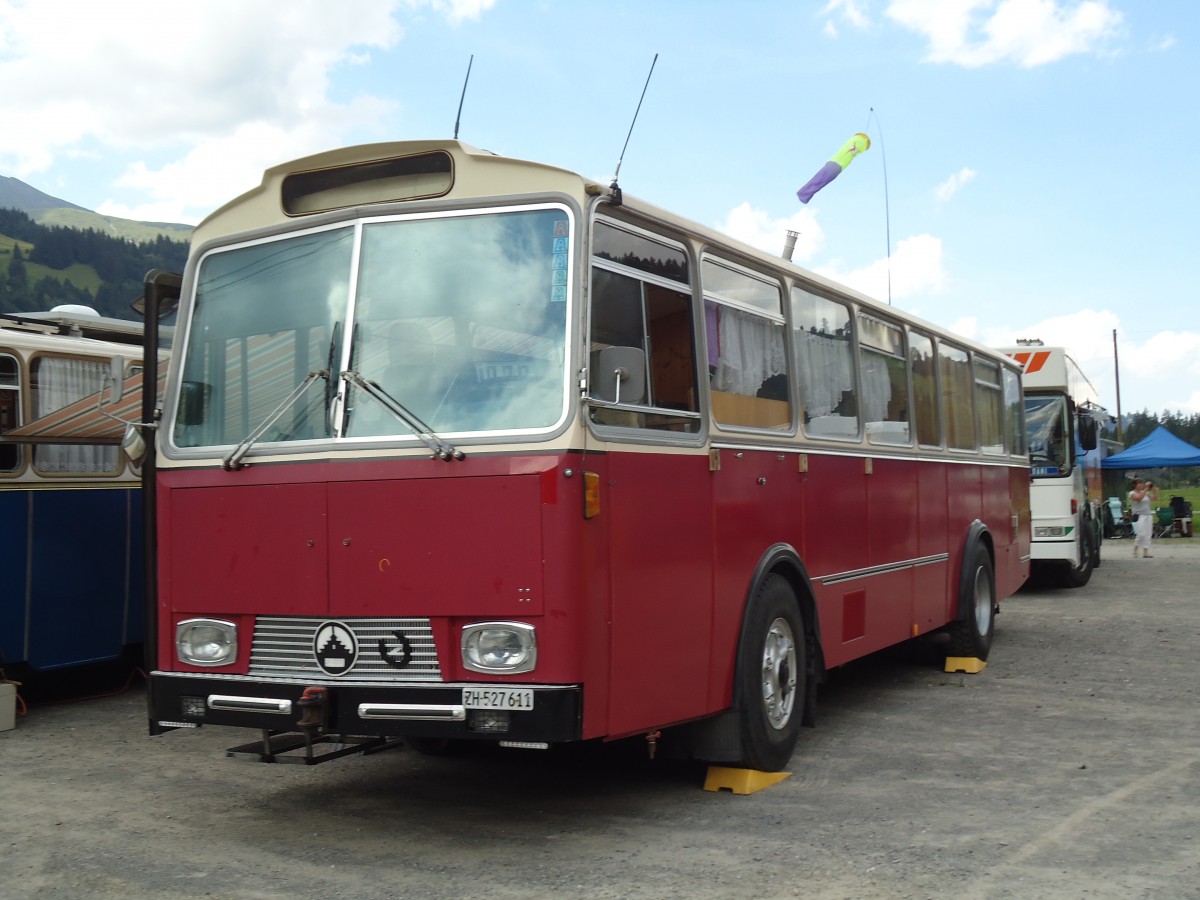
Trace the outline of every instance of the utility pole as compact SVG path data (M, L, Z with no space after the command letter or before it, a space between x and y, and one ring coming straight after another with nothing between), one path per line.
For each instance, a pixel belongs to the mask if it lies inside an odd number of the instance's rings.
M1117 346L1117 330L1113 328L1114 370L1116 393L1117 425L1117 438L1123 445L1123 430L1119 374L1119 360Z

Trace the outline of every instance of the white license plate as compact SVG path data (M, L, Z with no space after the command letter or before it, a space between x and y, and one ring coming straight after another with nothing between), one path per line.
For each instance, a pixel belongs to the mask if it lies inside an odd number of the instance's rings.
M462 703L465 708L516 710L532 710L534 706L534 693L532 689L503 688L463 688Z

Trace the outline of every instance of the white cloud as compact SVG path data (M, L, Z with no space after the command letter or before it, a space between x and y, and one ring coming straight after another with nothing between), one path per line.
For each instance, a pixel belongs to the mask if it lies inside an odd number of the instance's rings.
M786 218L772 219L766 212L754 209L747 201L729 212L724 223L714 226L720 231L745 243L771 254L781 256L788 231L796 231L798 236L792 258L794 262L801 263L812 259L824 246L825 236L812 210L803 209Z
M941 239L928 234L920 234L899 241L890 258L878 260L861 269L846 269L837 261L818 267L817 272L883 302L897 303L904 300L943 292L949 280L943 263Z
M935 193L937 203L941 205L946 203L960 190L976 178L977 172L969 167L965 167L937 186Z
M855 28L862 29L869 27L870 21L865 11L863 0L830 0L818 14L822 16L839 16ZM837 27L831 20L826 23L825 30L827 36L837 37Z
M928 42L927 61L975 67L1008 62L1027 68L1054 62L1073 54L1098 52L1106 41L1114 36L1123 18L1106 0L1089 0L1073 3L1056 0L893 0L884 13L898 24L924 35Z
M101 212L188 222L237 190L257 183L266 165L340 144L353 132L373 133L395 104L367 95L334 98L329 83L337 71L370 63L371 53L392 49L405 34L396 16L426 10L455 24L478 19L496 0L341 0L334 15L326 0L289 0L288 5L234 0L124 0L114 5L83 0L0 0L0 82L9 86L0 99L0 171L22 177L48 171L58 157L114 158L138 154L118 183L145 190L145 204L123 206L107 201Z
M406 5L411 9L418 9L428 6L436 13L445 17L450 24L457 25L467 20L478 21L484 12L492 8L496 0L406 0Z

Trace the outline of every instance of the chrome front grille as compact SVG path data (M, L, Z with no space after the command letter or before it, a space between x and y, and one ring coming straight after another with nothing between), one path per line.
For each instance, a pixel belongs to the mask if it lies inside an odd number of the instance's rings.
M442 678L430 625L427 618L354 618L336 619L320 617L273 617L261 616L256 622L251 654L249 675L285 679L302 679L307 682L441 682ZM343 675L331 676L318 667L314 653L313 642L319 626L333 620L349 629L359 643L356 661ZM399 652L400 641L395 637L401 632L407 640L411 656L406 666L397 668L387 663L380 652L380 641L384 641L384 649L395 655Z

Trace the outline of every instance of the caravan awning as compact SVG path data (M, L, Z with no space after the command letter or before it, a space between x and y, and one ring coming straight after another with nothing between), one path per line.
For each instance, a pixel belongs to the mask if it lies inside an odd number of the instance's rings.
M61 444L120 444L125 432L127 423L141 421L142 373L135 373L125 378L122 397L115 404L105 403L101 406L101 398L107 395L107 389L89 395L50 413L0 435L0 443ZM158 385L160 397L165 377L164 371Z

